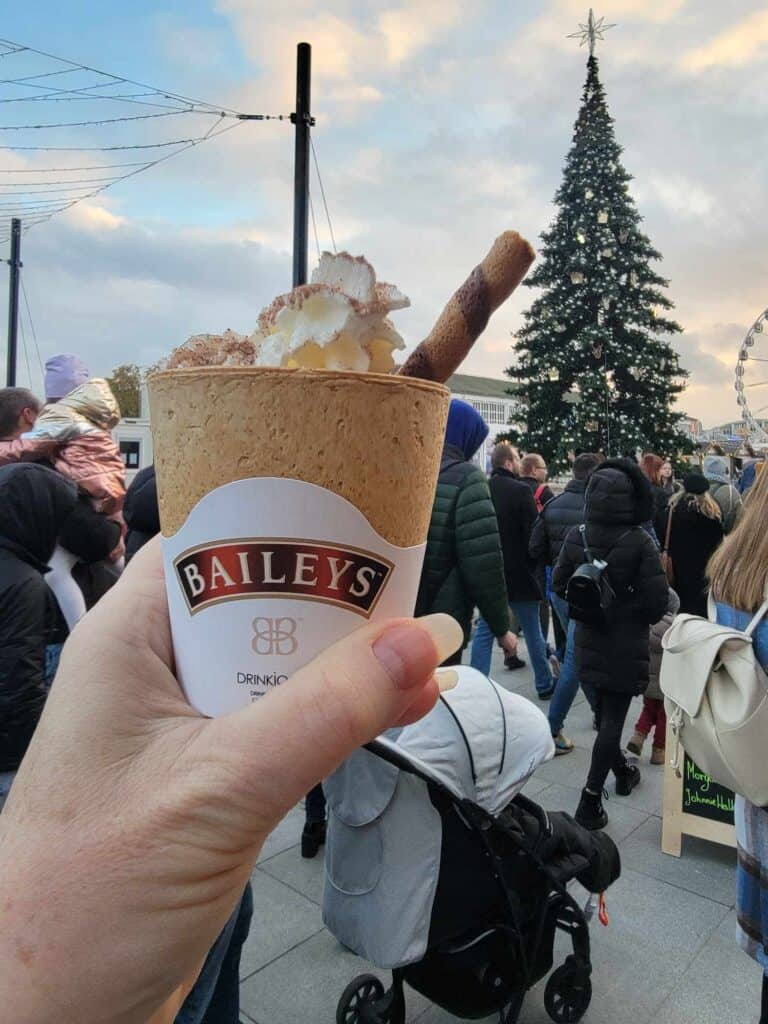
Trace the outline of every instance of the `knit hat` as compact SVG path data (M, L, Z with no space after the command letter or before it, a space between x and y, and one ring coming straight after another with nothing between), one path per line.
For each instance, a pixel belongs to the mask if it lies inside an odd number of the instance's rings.
M702 474L696 473L690 473L684 477L683 482L685 492L694 495L700 495L706 493L710 487L709 481Z
M729 483L729 461L727 457L716 455L709 455L704 457L703 462L703 474L708 480L721 483Z
M46 401L51 402L57 401L65 397L90 377L90 373L86 365L79 356L72 354L61 354L50 358L46 361L44 378Z

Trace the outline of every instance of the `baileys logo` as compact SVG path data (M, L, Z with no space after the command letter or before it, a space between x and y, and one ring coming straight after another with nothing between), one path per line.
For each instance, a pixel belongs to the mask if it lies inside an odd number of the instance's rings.
M337 605L368 618L372 612L394 568L393 563L373 553L358 548L330 546L320 541L305 541L289 538L264 538L221 541L198 546L181 553L174 561L174 567L191 615L213 604L228 600L261 597L309 599Z

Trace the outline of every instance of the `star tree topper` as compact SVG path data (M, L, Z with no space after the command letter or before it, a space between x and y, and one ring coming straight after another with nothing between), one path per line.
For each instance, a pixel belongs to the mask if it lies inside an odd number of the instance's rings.
M613 24L606 24L603 16L595 21L593 11L590 7L587 23L579 23L579 31L568 35L567 38L576 38L580 39L580 45L589 44L590 57L594 56L595 46L598 40L603 41L604 37L604 32L616 26Z

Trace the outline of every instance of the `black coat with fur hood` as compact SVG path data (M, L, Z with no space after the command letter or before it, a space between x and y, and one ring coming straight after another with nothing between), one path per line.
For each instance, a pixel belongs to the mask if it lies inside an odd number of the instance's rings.
M649 626L659 620L667 610L668 587L656 544L640 525L649 521L653 514L653 497L648 482L637 465L627 460L608 460L595 470L588 483L585 504L586 539L593 556L608 562L607 574L616 595L609 624L598 628L576 623L575 648L579 679L597 689L635 695L645 692L649 678ZM579 528L572 528L566 536L553 576L553 589L564 598L568 581L585 557Z

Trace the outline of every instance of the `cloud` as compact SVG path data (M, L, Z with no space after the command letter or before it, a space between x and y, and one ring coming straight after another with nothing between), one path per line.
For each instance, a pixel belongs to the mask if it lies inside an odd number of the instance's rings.
M183 92L216 98L233 109L287 114L295 102L295 43L304 37L313 44L313 110L318 120L314 136L337 245L369 256L383 279L397 283L413 301L396 319L409 344L415 344L431 327L448 298L504 227L517 228L535 243L554 215L551 199L559 185L583 86L586 54L568 35L586 18L583 0L540 0L535 4L417 0L280 0L218 0L215 40L202 67L189 60L201 38L194 5L167 24L181 34L170 58L185 67ZM81 349L99 372L125 361L151 362L194 331L252 328L261 307L291 283L293 132L287 123L249 123L115 188L112 194L24 235L25 279L43 354ZM671 0L614 0L605 18L619 23L598 48L601 74L645 230L665 258L657 269L671 280L669 293L685 333L672 341L692 375L680 405L709 425L737 416L731 375L741 337L764 306L768 263L760 226L768 217L768 168L755 156L768 102L768 67L756 52L747 64L711 65L713 74L685 73L673 55L699 52L722 37L722 7ZM535 294L523 287L496 314L464 366L467 372L499 377L512 360L512 335ZM313 167L312 190L320 247L332 244Z
M768 10L763 9L755 12L720 34L704 45L688 51L683 57L681 62L684 69L694 74L718 67L746 66L749 62L764 59L765 48L768 43Z
M668 178L652 175L646 186L639 189L641 205L644 193L657 198L665 209L677 217L683 218L699 218L709 216L714 210L717 204L714 195L700 185L690 179L680 175Z
M461 6L458 0L412 0L405 6L380 12L376 22L378 30L384 38L387 59L390 64L398 65L418 54L434 40L435 36L455 26L461 18Z

